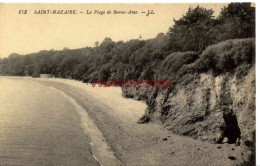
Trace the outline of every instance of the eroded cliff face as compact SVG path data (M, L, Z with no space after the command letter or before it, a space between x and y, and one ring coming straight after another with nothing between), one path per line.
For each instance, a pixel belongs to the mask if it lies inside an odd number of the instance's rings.
M145 99L148 106L145 115L141 118L142 122L155 121L161 121L167 129L175 133L188 136L205 141L209 141L215 143L221 143L225 137L228 138L228 143L234 143L239 139L243 145L253 148L255 143L255 68L253 65L244 76L238 75L238 73L226 73L221 75L215 76L209 72L200 74L187 84L179 84L172 88L159 89L153 88L122 88L123 94L127 97L132 97L136 99Z

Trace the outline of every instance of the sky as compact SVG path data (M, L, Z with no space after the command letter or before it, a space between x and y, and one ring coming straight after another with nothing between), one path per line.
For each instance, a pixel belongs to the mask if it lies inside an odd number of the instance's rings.
M102 42L105 37L109 37L114 41L127 41L131 39L137 39L141 35L143 40L144 39L154 38L158 33L166 33L173 24L173 18L178 19L182 17L187 11L190 6L195 7L199 5L208 9L213 9L214 13L214 17L218 15L223 7L229 5L226 3L203 3L197 4L193 3L161 4L42 4L33 4L29 3L25 4L12 4L2 3L0 6L0 56L1 58L9 56L12 53L17 53L22 55L35 52L42 50L49 50L51 49L60 50L66 47L70 49L79 48L88 46L92 47L96 41ZM38 14L34 14L35 10L75 10L79 14L71 15ZM139 14L113 14L114 10L121 11L137 11ZM112 14L94 14L94 10L105 11L111 10ZM147 16L141 12L146 12L149 10L153 10L154 14ZM19 14L19 10L27 10L27 14ZM92 11L92 14L86 14L87 10ZM82 14L78 12L83 12Z

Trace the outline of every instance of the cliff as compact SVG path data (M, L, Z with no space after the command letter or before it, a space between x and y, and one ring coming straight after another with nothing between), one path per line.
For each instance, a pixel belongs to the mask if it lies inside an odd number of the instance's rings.
M220 143L224 142L241 144L249 148L254 149L255 145L255 70L254 59L248 63L241 63L228 70L217 73L214 67L206 71L200 71L193 69L194 72L183 75L178 74L182 70L175 71L175 74L181 76L173 78L178 78L178 82L173 80L173 84L169 87L165 88L143 88L139 87L135 88L131 87L122 88L123 95L127 97L132 97L139 100L145 100L147 104L147 108L144 116L140 119L139 123L143 123L151 121L156 121L162 123L168 130L178 134L192 137L204 141L209 141L213 143ZM254 53L247 50L246 55L242 54L242 50L232 46L237 46L243 48L250 45L254 51L254 44L251 39L247 39L238 41L231 41L232 47L225 48L224 52L219 47L223 48L223 43L219 44L208 49L194 62L189 62L189 68L200 61L203 56L210 50L215 49L222 54L236 48L235 52L229 54L234 54L241 53L238 55L247 57L254 56ZM219 53L215 57L221 57ZM242 44L244 43L252 43L250 44Z

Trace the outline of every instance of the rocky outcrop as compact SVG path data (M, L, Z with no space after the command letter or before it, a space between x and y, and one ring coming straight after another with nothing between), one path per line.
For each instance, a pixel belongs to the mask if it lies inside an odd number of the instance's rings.
M255 145L255 66L252 67L242 74L240 72L226 73L216 76L210 72L200 74L189 82L184 84L178 84L173 88L170 87L162 89L149 87L150 88L124 88L122 89L124 96L146 101L148 107L141 123L151 121L161 121L165 127L175 133L188 136L205 141L209 141L215 143L222 143L223 139L228 140L228 143L236 143L240 139L242 144L253 148Z

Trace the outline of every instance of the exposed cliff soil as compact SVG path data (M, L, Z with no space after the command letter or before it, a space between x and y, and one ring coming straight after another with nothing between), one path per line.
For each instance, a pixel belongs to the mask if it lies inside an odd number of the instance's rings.
M145 100L148 106L145 114L139 122L157 121L162 122L167 129L177 134L189 136L197 139L214 143L220 143L224 142L241 144L247 146L241 146L254 150L255 144L255 66L243 68L247 70L241 73L241 69L236 69L233 73L229 72L215 76L210 72L199 74L187 83L180 83L174 86L163 89L149 88L123 88L122 90L125 96Z

